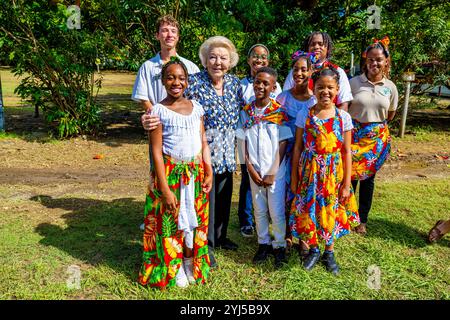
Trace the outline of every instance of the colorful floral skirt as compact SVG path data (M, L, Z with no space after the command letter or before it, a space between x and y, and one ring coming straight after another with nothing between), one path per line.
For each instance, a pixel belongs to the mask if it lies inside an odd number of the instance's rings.
M292 235L304 241L310 245L318 245L320 241L325 243L325 245L332 245L335 240L349 233L351 228L359 225L359 218L356 200L352 188L350 187L351 196L345 202L339 201L339 191L343 177L343 167L340 152L332 153L328 154L312 155L304 151L299 162L299 183L296 196L291 207L290 226Z
M352 180L364 180L374 175L382 166L388 157L391 149L391 138L389 132L388 126L386 122L368 123L360 123L354 119L353 122L354 127L352 131L352 143L351 147L352 151Z
M183 260L184 233L178 229L178 218L181 180L188 186L190 179L194 179L195 189L195 209L198 221L198 227L194 229L193 268L194 277L197 283L204 283L208 276L210 263L208 253L207 238L209 211L209 196L203 192L201 187L204 177L204 167L200 156L189 162L180 162L164 154L165 171L170 190L174 193L178 200L178 207L176 213L172 214L166 211L161 198L161 193L157 187L156 172L152 170L152 178L145 204L144 219L145 228L143 240L143 263L140 270L138 280L140 284L163 288L176 286L176 276Z

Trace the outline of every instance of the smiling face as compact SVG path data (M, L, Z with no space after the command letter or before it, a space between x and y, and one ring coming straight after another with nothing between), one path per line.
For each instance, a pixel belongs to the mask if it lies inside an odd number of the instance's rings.
M227 73L230 68L231 62L230 55L229 51L225 48L221 47L213 47L209 52L207 61L207 65L206 67L209 75L213 78L222 78Z
M311 68L308 68L307 60L306 59L308 58L301 58L296 61L296 62L293 67L293 78L296 85L303 85L307 83L309 78L310 77L312 72Z
M267 51L264 47L258 46L254 48L253 49L250 55L247 60L247 62L251 69L251 74L254 78L255 75L257 70L262 67L270 65L269 64L269 55Z
M371 78L382 76L387 67L387 63L388 63L387 59L383 53L382 49L376 48L374 48L367 52L366 65L367 71L367 75L370 79Z
M159 30L156 35L156 39L160 41L161 48L167 49L171 49L175 48L178 42L179 38L179 31L177 27L165 22L160 25Z
M167 67L163 76L162 81L164 85L168 95L176 99L182 97L183 93L186 88L188 83L187 80L187 75L184 70L182 66L178 64L172 64Z
M318 104L324 106L328 106L333 103L334 99L338 93L339 89L338 83L336 78L331 76L321 76L316 82L314 86L314 94L318 100Z
M276 82L274 78L271 74L265 72L261 72L256 75L253 85L256 100L262 100L266 99L270 97L270 93L275 91L276 89Z
M328 51L327 47L321 34L317 34L312 37L312 38L309 44L308 52L312 52L320 54L319 55L319 60L322 61L326 60Z

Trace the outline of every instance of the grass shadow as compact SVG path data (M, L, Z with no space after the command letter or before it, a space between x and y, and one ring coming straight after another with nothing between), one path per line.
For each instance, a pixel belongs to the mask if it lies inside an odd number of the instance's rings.
M438 131L450 132L450 110L428 110L412 110L408 112L407 121L405 132L407 134L415 134L417 128L427 128L429 132ZM402 112L400 111L396 113L395 118L389 123L390 131L392 128L391 134L397 136L400 130L400 125L402 116Z
M146 131L143 128L140 120L142 113L141 107L136 103L130 100L130 94L107 94L99 96L98 102L100 103L101 119L102 122L99 130L96 135L92 135L86 136L86 139L99 142L100 143L111 144L111 139L114 139L112 146L119 146L125 143L141 143L146 141L147 137ZM5 130L6 134L17 137L28 142L33 142L46 143L54 140L56 136L55 129L52 125L46 122L41 111L37 119L34 115L34 107L26 106L22 107L4 107Z
M47 223L42 223L35 228L36 232L44 237L39 243L57 248L67 253L73 257L93 266L102 264L124 274L132 281L136 281L142 253L142 231L139 230L139 226L142 221L142 212L144 203L131 198L122 198L109 201L91 199L71 198L65 198L55 199L50 196L40 195L29 199L37 202L48 208L58 208L70 211L62 216L68 226L64 228L59 225Z
M217 259L219 267L223 256L228 260L240 265L244 265L261 269L267 272L278 272L274 265L274 256L271 254L266 262L259 264L254 264L253 259L258 249L258 237L255 229L252 237L243 237L240 232L239 220L237 217L238 213L238 202L233 201L231 205L231 214L227 237L229 238L239 246L236 251L227 250L218 248L214 251L220 254ZM291 249L290 253L286 255L288 263L283 267L288 269L298 264L300 260L299 251L300 248L297 239L296 241ZM234 190L239 190L239 184L233 185ZM271 238L273 241L273 235L271 231ZM270 220L270 226L273 224Z
M377 218L373 218L371 217L368 222L368 229L367 238L379 238L385 240L391 240L399 243L410 248L421 248L425 247L429 245L426 240L428 234L414 228L406 225L402 223L393 222L388 220ZM450 241L447 239L441 239L436 245L446 246L450 246Z

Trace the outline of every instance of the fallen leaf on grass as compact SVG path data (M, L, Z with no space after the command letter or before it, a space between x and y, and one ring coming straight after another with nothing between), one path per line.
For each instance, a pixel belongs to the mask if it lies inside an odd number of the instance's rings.
M93 159L103 159L104 157L104 155L102 154L98 154L94 156Z

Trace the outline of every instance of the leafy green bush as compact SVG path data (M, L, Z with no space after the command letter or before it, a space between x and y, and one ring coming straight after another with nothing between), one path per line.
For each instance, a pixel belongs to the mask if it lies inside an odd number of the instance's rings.
M15 92L25 99L29 99L33 105L42 109L46 120L53 124L59 137L67 137L87 133L94 133L100 123L99 108L95 101L95 97L101 85L101 77L94 81L95 61L103 45L103 36L98 32L92 32L89 27L78 29L70 29L67 22L71 14L67 9L66 5L58 3L54 4L44 1L4 1L1 5L0 21L1 29L6 33L3 39L12 49L9 55L15 75L24 76Z

